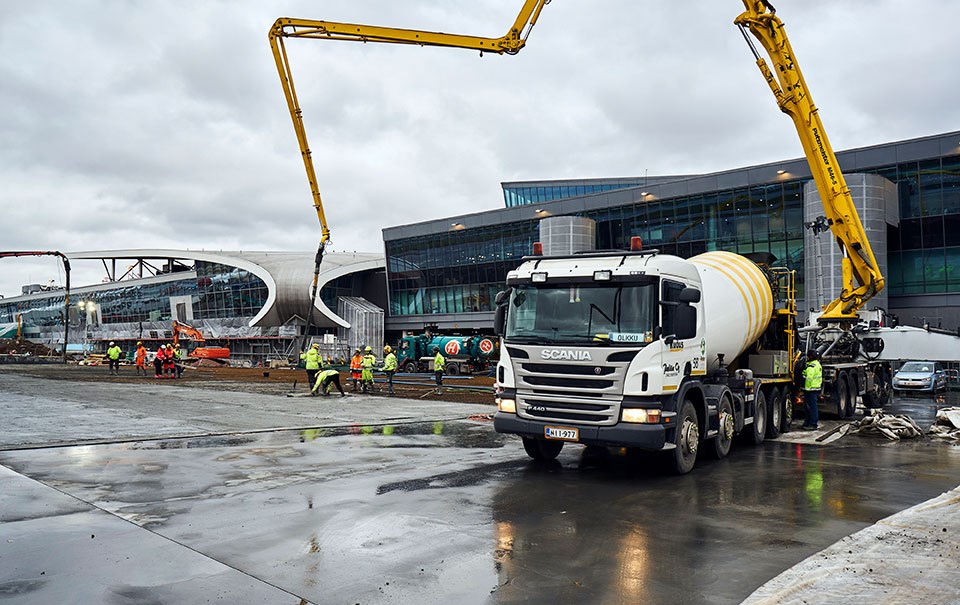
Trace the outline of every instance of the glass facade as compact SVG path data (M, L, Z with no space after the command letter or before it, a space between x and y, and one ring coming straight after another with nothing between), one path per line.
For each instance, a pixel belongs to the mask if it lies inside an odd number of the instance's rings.
M201 319L244 317L251 317L257 314L266 302L268 295L268 289L265 283L253 273L236 267L203 261L196 261L196 295L193 306L194 318Z
M533 185L515 186L506 185L503 187L504 199L506 207L513 207L574 197L639 186L642 179L636 179L619 182L564 184L551 185L547 184L534 186Z
M230 266L202 261L196 261L196 275L187 272L182 279L158 283L117 282L114 287L90 292L71 293L71 302L74 306L82 300L95 302L99 308L102 324L172 320L169 297L190 295L193 305L193 316L197 319L248 317L256 315L267 301L267 284L250 272ZM15 322L17 313L21 313L24 326L46 326L61 325L64 300L63 291L57 291L46 298L7 302L0 301L0 323Z
M916 162L903 163L870 171L881 175L898 184L900 219L900 227L890 227L888 248L889 270L888 282L891 296L921 294L936 294L960 292L960 154Z
M597 246L601 249L626 249L632 236L640 236L645 247L687 258L706 251L721 250L743 254L770 253L776 258L774 265L797 270L797 298L804 297L803 185L806 180L795 179L674 198L662 199L578 213L597 222ZM391 317L493 310L495 293L504 287L507 272L517 266L521 257L530 253L539 233L537 220L526 220L502 225L437 233L385 242ZM899 185L901 226L890 228L888 287L891 295L960 292L960 155L948 155L941 158L856 170L878 174ZM504 191L508 207L590 193L574 187L516 188Z

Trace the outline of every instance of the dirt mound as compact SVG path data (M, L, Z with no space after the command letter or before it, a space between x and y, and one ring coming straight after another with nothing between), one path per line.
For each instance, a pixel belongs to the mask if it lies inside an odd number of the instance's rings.
M43 345L31 342L26 340L21 343L14 339L0 339L0 354L28 354L34 356L50 356L56 354L51 350Z

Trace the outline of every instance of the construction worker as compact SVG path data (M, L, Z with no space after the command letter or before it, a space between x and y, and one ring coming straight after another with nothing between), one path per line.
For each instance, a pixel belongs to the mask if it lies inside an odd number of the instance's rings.
M111 375L115 375L119 373L119 361L122 354L122 351L120 347L116 345L114 341L111 341L107 350L107 355L109 363L109 371Z
M376 358L372 353L372 349L369 345L364 348L365 353L362 359L362 365L361 380L362 392L373 392L374 381L373 378L373 370L376 364Z
M167 356L166 349L165 345L161 343L157 350L156 355L154 360L155 374L155 378L161 378L163 371L163 366L165 362Z
M311 392L312 395L316 395L319 389L322 396L328 396L331 389L334 385L339 390L341 397L345 397L346 395L341 385L338 371L333 369L323 370L318 372L315 384Z
M165 350L165 355L163 364L164 374L164 378L174 378L175 365L173 344L167 343Z
M437 388L437 392L439 393L442 387L444 371L445 371L445 359L441 353L439 347L436 346L432 349L435 355L434 360L434 370Z
M147 351L142 342L138 340L135 357L136 365L136 374L146 376L146 371L145 367Z
M182 352L179 342L173 346L173 360L175 371L175 377L179 379L181 377L183 370L183 364L181 363L182 357Z
M381 369L385 372L387 380L388 392L389 395L394 395L393 378L397 368L397 359L390 346L386 345L383 349L385 356L383 365Z
M321 369L322 361L322 357L320 353L320 347L319 343L313 343L309 349L300 355L300 359L304 362L306 371L308 378L308 385L313 385L316 381L317 372Z
M819 361L819 356L818 351L814 350L809 353L807 362L802 374L804 379L804 399L806 410L806 418L801 428L804 430L818 430L818 402L819 396L822 386L822 367Z
M362 355L359 347L355 349L355 350L350 362L351 375L353 386L353 391L355 392L359 390L361 382L363 355Z

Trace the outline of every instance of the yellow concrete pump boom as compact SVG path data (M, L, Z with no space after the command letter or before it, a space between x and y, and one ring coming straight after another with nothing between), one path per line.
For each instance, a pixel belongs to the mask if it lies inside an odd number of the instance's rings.
M857 320L857 311L863 308L868 300L884 288L884 280L834 153L828 140L817 110L795 58L781 20L776 16L774 7L767 0L743 0L746 11L735 19L755 56L757 64L774 95L781 110L792 118L799 136L822 202L830 229L842 253L842 271L843 287L839 296L824 307L820 322ZM746 31L747 29L759 40L774 64L775 72L771 71L764 59L758 53Z
M269 40L299 145L318 218L321 226L321 238L316 257L310 305L305 329L309 332L314 301L316 297L320 266L330 231L325 216L310 150L295 89L291 70L284 44L284 38L298 38L385 43L462 48L500 54L516 55L523 47L544 6L552 0L525 0L513 25L503 37L490 38L347 23L287 18L278 18L269 31Z
M516 54L524 47L526 40L542 9L550 0L525 0L514 24L503 37L491 38L346 23L288 18L278 18L269 31L269 40L298 140L313 198L313 202L322 228L322 241L329 239L330 233L325 217L314 168L293 81L292 74L283 42L284 38L297 38L402 44L464 48L499 54Z

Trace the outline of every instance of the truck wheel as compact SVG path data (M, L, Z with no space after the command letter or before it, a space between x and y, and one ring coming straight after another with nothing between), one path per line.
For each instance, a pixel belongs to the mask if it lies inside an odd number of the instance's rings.
M764 440L766 436L767 414L767 402L762 390L757 390L754 402L755 410L752 424L747 434L748 443L755 445L761 444Z
M770 391L767 431L767 438L777 438L780 434L780 430L782 425L783 401L780 389L774 388Z
M847 405L845 409L845 418L850 418L854 416L856 412L858 392L858 384L856 375L851 372L847 378L848 394Z
M524 449L531 458L538 461L548 461L553 460L558 456L564 445L564 441L551 441L523 436L522 439Z
M847 383L847 376L845 372L840 372L837 377L833 390L835 402L835 408L838 418L843 419L845 416L849 398L849 391Z
M735 432L735 425L732 402L729 393L724 393L721 397L718 406L718 435L712 440L714 446L711 452L712 456L717 459L722 459L729 453Z
M790 431L794 415L794 395L792 391L789 387L785 387L782 392L783 410L781 417L780 433L782 434Z
M869 408L881 408L890 402L890 375L884 367L879 365L873 368L873 389L863 394L863 404Z
M460 375L460 370L459 365L455 363L451 363L446 366L446 373L451 376Z
M670 453L669 460L671 470L677 474L685 474L691 471L695 465L700 438L698 419L694 406L688 400L684 400L680 410L674 441L675 447Z
M418 368L416 363L412 361L407 361L402 367L402 372L407 373L416 373Z

